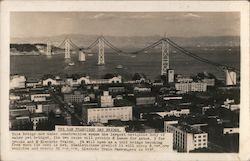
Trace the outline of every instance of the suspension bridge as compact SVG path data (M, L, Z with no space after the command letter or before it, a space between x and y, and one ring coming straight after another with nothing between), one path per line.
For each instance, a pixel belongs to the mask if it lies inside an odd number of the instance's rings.
M56 47L66 50L65 51L65 59L70 59L71 55L71 50L75 50L79 52L79 53L82 52L86 53L87 51L91 50L96 47L98 47L98 65L104 65L105 63L105 46L107 46L118 54L129 55L134 55L147 52L157 47L157 46L161 46L161 75L166 75L168 70L170 69L170 48L172 48L178 51L183 54L188 56L196 60L207 64L212 65L224 71L226 70L229 71L240 72L240 70L233 67L232 67L209 60L187 50L176 43L170 39L166 37L160 39L156 41L142 49L132 52L127 52L120 49L114 45L103 36L100 36L93 42L87 47L80 47L74 43L73 44L72 40L68 39L63 40L61 44ZM52 55L52 45L49 41L47 44L47 55Z

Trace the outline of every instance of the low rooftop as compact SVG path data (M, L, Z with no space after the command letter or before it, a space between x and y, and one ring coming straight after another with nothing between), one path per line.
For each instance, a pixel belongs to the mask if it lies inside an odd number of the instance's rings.
M198 134L199 133L205 133L203 131L196 128L190 126L186 124L180 123L176 124L172 124L172 126L174 126L179 129L188 133Z
M46 117L48 116L44 113L32 113L31 116L31 118L38 117Z

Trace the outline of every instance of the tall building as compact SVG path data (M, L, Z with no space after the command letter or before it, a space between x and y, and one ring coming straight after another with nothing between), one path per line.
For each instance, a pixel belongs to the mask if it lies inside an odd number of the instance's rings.
M208 146L208 134L204 132L199 129L192 127L188 125L177 123L173 123L173 124L166 122L164 122L164 128L165 132L172 133L173 133L173 147L179 152L189 152L196 149L203 148L207 148Z
M226 85L236 85L236 72L231 70L227 70L225 71L226 73Z
M78 57L78 61L82 61L81 62L86 60L85 55L85 53L81 52L83 51L80 51Z
M114 105L114 101L111 95L110 96L108 91L104 91L103 94L100 99L101 107L112 107Z
M174 81L174 70L170 69L167 70L168 78L167 76L168 83L173 83Z

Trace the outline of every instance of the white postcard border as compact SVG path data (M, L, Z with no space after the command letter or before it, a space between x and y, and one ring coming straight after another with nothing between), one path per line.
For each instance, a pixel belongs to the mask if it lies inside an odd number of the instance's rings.
M33 160L31 161L40 160L110 160L108 161L115 160L245 160L250 159L249 149L250 143L249 106L249 25L249 6L248 2L240 1L153 1L155 2L149 1L3 1L1 5L1 67L0 71L1 75L1 125L1 158L7 160ZM118 152L110 154L111 153L97 152L69 152L65 153L59 152L11 152L9 149L9 130L8 123L9 85L9 76L10 62L9 58L10 28L10 12L15 11L68 11L66 12L75 11L107 11L142 12L221 12L241 12L241 68L241 101L240 124L240 154L217 154L213 153L199 154L181 154L145 153L122 153Z

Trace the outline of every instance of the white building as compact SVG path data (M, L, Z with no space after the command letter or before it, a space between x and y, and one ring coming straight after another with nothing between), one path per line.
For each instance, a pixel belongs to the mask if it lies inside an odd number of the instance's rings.
M169 124L166 122L164 122L164 128L165 132L172 133L173 133L173 147L179 152L189 152L196 149L203 148L207 148L208 146L208 134L200 130L187 125L179 124Z
M104 91L103 93L103 97L102 95L100 99L101 107L112 107L114 105L114 101L111 95L110 96L108 91Z
M99 108L101 107L87 108L83 109L83 118L88 124L94 122L106 123L110 120L116 120L127 121L132 120L132 106L123 106L121 107L113 107Z
M207 90L207 84L202 82L192 82L191 85L191 91L204 92Z
M108 79L90 79L89 76L84 76L74 80L73 78L67 78L65 82L67 85L74 86L78 86L82 84L107 84L118 83L122 83L122 77L118 75Z
M167 117L172 116L179 117L183 115L189 115L190 113L190 109L182 109L178 110L173 110L161 112L151 112L159 115L162 117L169 116Z
M10 100L20 100L20 96L16 95L12 93L11 93L9 97Z
M83 76L77 79L69 78L67 78L65 83L70 86L78 86L82 84L82 85L85 84L90 84L90 81L89 76Z
M26 87L36 88L37 86L41 86L42 84L42 82L40 81L26 81Z
M180 93L195 92L203 92L207 91L207 84L202 82L182 82L178 83L175 83L175 87L179 94Z
M239 133L239 127L225 127L223 130L223 134L225 135L226 134L235 134Z
M225 105L222 105L220 106L228 109L232 111L235 111L240 110L240 104L229 104Z
M134 87L134 92L151 92L151 88L143 87Z
M17 75L13 75L11 76L10 77L10 89L21 88L25 88L25 84L26 80L25 76Z
M182 100L184 98L180 96L166 96L162 99L165 101L174 100Z
M234 71L228 70L224 71L226 72L226 85L236 85L236 72Z
M50 97L50 94L48 93L35 93L37 94L32 94L30 95L31 99L31 101L38 102L46 101L47 97Z
M82 62L86 60L86 58L85 53L84 53L81 51L80 50L78 57L78 61L81 61Z
M42 84L43 86L56 85L60 85L60 82L55 79L49 78L42 80Z
M113 78L105 79L90 79L90 83L88 84L107 84L118 83L122 83L122 78L119 74L118 76L114 76Z

